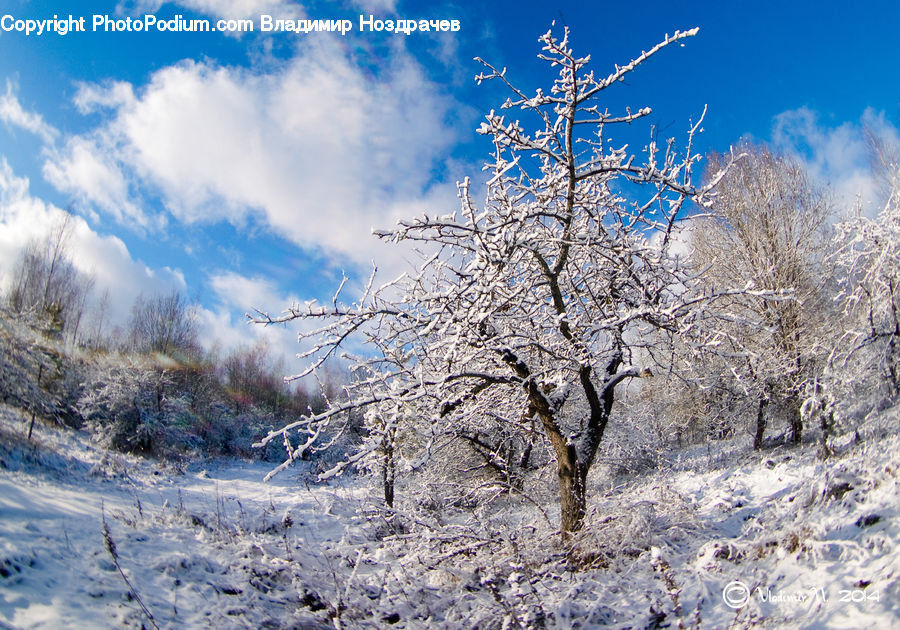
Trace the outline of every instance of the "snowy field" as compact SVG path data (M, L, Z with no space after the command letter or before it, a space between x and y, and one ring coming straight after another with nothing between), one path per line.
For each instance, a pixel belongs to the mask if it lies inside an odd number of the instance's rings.
M509 627L655 628L659 627L900 628L900 556L897 545L900 516L900 440L884 427L896 426L897 410L889 410L839 441L839 456L823 463L812 447L751 453L735 442L677 452L659 469L595 492L587 527L570 555L562 553L551 528L559 513L544 518L532 503L503 501L469 515L462 511L406 523L402 530L378 525L379 516L360 481L308 488L293 470L263 484L268 465L230 460L193 463L183 468L95 449L83 433L37 425L32 445L26 441L27 417L2 406L0 422L0 628L144 628ZM117 554L114 559L104 538L104 519Z

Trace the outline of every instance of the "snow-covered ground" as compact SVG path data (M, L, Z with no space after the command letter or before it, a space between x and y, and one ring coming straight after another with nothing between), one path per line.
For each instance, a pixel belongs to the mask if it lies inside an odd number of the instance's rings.
M343 525L351 521L356 507L350 493L330 488L306 490L290 472L264 484L261 480L271 465L238 461L217 461L190 465L183 473L149 460L103 452L90 444L85 434L37 425L32 446L26 442L27 420L11 408L0 409L0 627L63 628L153 627L136 598L140 598L160 627L284 627L305 621L314 628L315 595L304 591L304 568L311 583L327 568L327 545L343 536ZM124 582L103 539L104 517L117 551L118 561L135 592Z
M413 485L400 488L407 506L416 503L421 511L395 517L374 507L361 480L308 488L294 470L262 483L269 465L230 460L189 464L185 469L97 450L83 433L37 425L33 445L26 442L27 418L10 408L0 407L0 628L104 628L108 627L285 628L364 627L508 628L545 626L564 628L748 627L900 629L900 439L895 434L900 408L886 409L835 441L837 456L822 461L813 445L752 453L741 440L689 448L668 455L657 469L629 478L596 479L587 526L568 553L558 544L551 501L545 517L535 503L507 498L476 508L428 508L426 489ZM118 557L113 557L103 536L104 518Z

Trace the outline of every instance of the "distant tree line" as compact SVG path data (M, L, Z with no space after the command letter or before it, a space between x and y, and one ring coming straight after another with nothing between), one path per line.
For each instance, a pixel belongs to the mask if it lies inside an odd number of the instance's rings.
M6 401L78 427L86 422L109 447L165 455L200 451L238 454L251 457L265 456L265 450L253 449L253 443L290 418L324 408L322 393L310 394L304 384L284 382L284 360L273 360L271 350L264 341L223 352L217 347L205 349L199 339L196 307L177 291L136 297L124 329L110 326L105 320L110 300L108 293L94 299L95 278L77 268L71 257L72 216L65 212L45 236L27 244L15 263L4 293L1 317L8 322L10 333L2 338L5 351L0 373L0 392ZM340 370L331 370L326 378L332 391L339 391ZM40 333L36 338L27 331L34 329Z

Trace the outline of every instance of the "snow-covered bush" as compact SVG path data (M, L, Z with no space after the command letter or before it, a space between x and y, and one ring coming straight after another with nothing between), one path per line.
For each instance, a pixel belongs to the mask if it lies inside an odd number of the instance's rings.
M0 400L34 414L38 417L73 427L80 427L81 417L73 407L80 393L83 367L81 362L68 356L64 346L57 340L47 338L43 332L43 319L24 313L15 313L0 308Z
M168 370L155 365L143 358L120 355L109 355L99 362L85 386L85 390L78 402L79 410L102 445L122 451L162 454L163 446L169 442L165 437L173 410L167 389L172 379Z
M173 363L161 364L151 356L132 354L98 354L94 360L77 406L99 442L107 448L166 457L180 457L186 454L235 455L248 458L275 457L273 452L266 453L252 447L253 443L275 426L276 418L263 410L250 409L238 414L229 405L224 390L209 383L209 372L201 366L184 366Z

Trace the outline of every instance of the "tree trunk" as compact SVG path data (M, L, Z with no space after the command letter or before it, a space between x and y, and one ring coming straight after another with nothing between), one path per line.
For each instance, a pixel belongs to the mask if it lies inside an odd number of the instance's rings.
M504 358L518 375L528 380L529 401L543 426L556 455L560 488L561 522L561 536L564 542L582 527L586 511L586 478L600 444L613 404L616 385L625 379L637 376L641 373L633 367L620 373L616 371L623 361L621 352L615 352L606 365L606 380L599 394L591 378L591 369L588 365L581 368L579 377L590 408L590 413L586 425L578 435L566 437L554 417L557 411L534 380L529 378L531 373L527 366L510 352Z
M563 541L582 528L586 511L586 481L588 466L578 461L575 449L572 445L569 445L564 453L557 453L558 473L560 492L561 518L561 532Z
M389 431L388 435L384 438L382 454L382 481L385 506L389 508L393 508L395 495L395 472L394 449L393 443L394 439L394 431Z
M520 470L525 471L527 470L530 464L530 459L533 448L533 438L529 438L529 439L524 448L519 461L518 466Z
M760 450L762 446L766 424L766 409L769 403L769 398L764 395L760 397L759 402L757 415L756 430L753 446L754 450Z
M791 443L795 445L800 445L802 440L802 435L803 425L802 416L800 412L800 402L797 396L792 394L788 400L788 404L790 416L789 420L791 431Z
M829 444L829 440L833 432L834 418L833 409L829 408L821 409L821 427L822 431L821 446L821 454L823 459L827 459L834 454Z
M394 504L394 484L393 461L389 460L389 456L385 456L385 460L382 471L382 477L384 501L386 507L393 508Z

